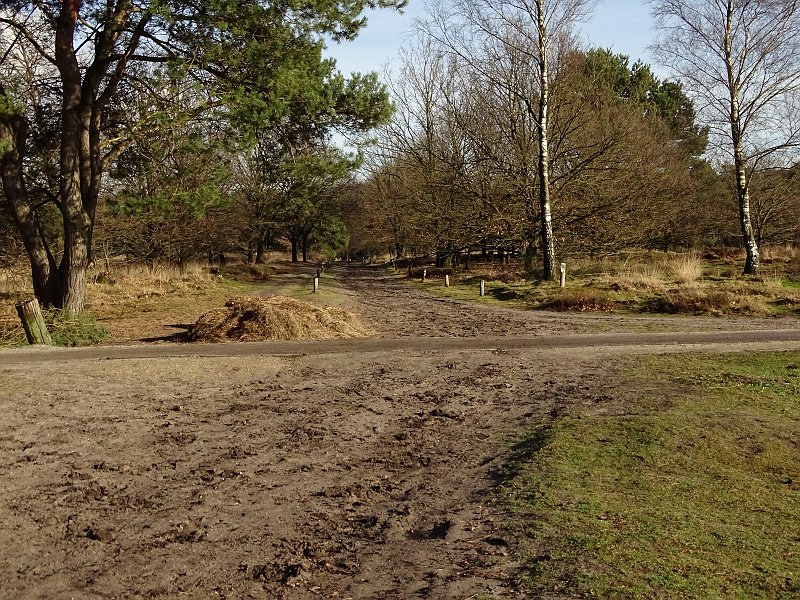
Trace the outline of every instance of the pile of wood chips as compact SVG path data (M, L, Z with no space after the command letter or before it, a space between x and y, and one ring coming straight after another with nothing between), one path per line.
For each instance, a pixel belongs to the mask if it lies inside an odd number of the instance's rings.
M226 302L225 308L212 310L201 316L188 332L190 341L205 342L316 339L351 338L368 336L369 332L352 313L340 309L328 307L321 308L305 302L282 296L264 298L235 298Z

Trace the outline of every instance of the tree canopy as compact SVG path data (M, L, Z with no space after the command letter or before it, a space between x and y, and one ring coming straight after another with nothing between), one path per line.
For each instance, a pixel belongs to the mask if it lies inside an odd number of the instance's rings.
M358 76L348 82L334 72L334 65L320 57L325 37L335 40L351 40L365 23L362 11L374 7L401 8L404 0L289 0L270 2L256 0L158 1L115 0L111 1L43 0L34 2L6 1L0 5L0 73L0 162L5 200L9 203L31 263L35 292L44 303L79 312L84 305L86 268L91 259L92 234L104 174L141 132L173 127L176 123L158 106L167 102L182 107L186 90L192 91L192 103L186 110L193 115L214 113L214 119L249 125L238 134L246 139L252 126L269 127L291 117L306 120L309 127L364 127L374 113L376 96L358 96L357 90L378 84L372 76ZM47 202L55 203L61 215L61 259L57 259L54 244L37 224L38 213ZM304 91L304 103L287 90ZM165 79L178 85L164 85Z

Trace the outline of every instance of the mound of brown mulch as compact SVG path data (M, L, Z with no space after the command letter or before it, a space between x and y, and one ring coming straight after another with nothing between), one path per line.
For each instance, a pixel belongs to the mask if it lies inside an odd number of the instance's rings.
M188 332L189 341L211 342L346 338L363 337L369 334L368 330L360 323L353 314L343 310L329 307L321 308L305 302L282 296L265 298L235 298L226 302L225 308L212 310L201 316Z

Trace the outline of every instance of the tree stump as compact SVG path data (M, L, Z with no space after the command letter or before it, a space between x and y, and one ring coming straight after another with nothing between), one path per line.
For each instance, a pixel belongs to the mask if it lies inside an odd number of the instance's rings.
M23 326L29 344L34 345L52 345L51 337L45 323L38 301L34 299L16 304L16 309Z

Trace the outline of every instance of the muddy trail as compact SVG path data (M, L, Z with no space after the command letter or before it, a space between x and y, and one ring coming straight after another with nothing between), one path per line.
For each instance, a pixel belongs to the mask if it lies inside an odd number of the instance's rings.
M39 362L36 352L4 353L26 359L0 362L0 589L5 598L77 598L450 599L527 597L516 583L521 568L515 553L521 532L502 501L502 487L516 456L532 450L518 444L527 430L578 408L610 413L635 409L637 397L653 390L631 389L625 370L627 353L667 351L656 346L572 347L529 346L479 347L462 338L486 335L498 339L521 328L528 337L614 329L605 318L520 312L439 300L400 285L376 269L349 268L336 271L353 310L384 339L354 341L351 352L338 341L334 351L269 350L267 346L226 344L226 356L191 356L191 345L161 345L145 358L110 347L93 354L66 351ZM706 319L706 329L745 328L734 321ZM796 323L774 321L771 328L787 330ZM668 320L691 330L692 320ZM437 346L431 336L452 338ZM237 348L264 348L238 354ZM748 328L768 328L768 320ZM414 335L432 342L416 344ZM168 355L177 347L184 355Z
M382 337L396 337L555 336L566 334L583 334L618 331L630 332L771 330L775 329L800 328L800 319L742 316L728 317L577 312L526 311L453 300L434 296L406 285L396 276L388 275L383 267L349 265L345 263L334 267L335 277L348 292L351 300L348 307L356 313Z

